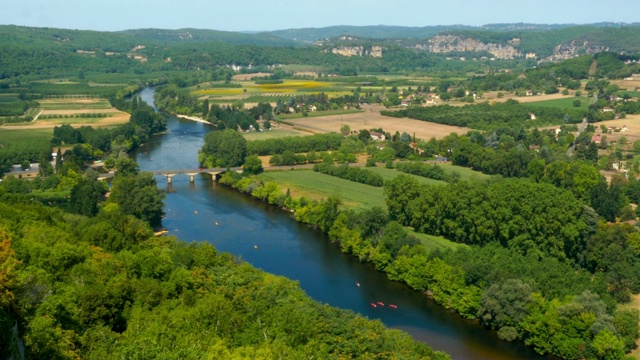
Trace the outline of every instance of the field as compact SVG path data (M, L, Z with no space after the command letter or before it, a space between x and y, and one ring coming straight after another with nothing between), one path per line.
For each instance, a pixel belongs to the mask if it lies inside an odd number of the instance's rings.
M366 209L376 206L386 208L381 187L375 187L354 182L315 172L311 170L299 170L295 171L276 171L264 172L257 177L264 181L276 181L283 191L289 188L293 197L297 197L304 196L309 198L318 200L326 198L330 195L336 195L342 198L345 206Z
M120 111L112 107L106 99L54 99L40 100L40 109L34 109L33 115L40 113L37 119L31 122L25 123L17 123L0 127L2 129L19 129L27 127L34 129L45 129L64 124L70 124L77 127L85 125L98 126L113 126L128 122L129 118L129 114Z
M588 110L589 104L591 103L591 99L586 97L565 96L565 97L557 99L536 101L530 102L531 105L544 106L544 107L565 109L566 108L574 108L573 103L576 100L580 100L581 104L579 109Z
M3 128L5 127L0 127L0 145L14 144L16 143L27 142L33 140L44 140L49 141L53 136L53 129L37 129L25 128L17 130L8 130Z
M304 118L289 120L287 122L298 128L305 129L318 133L331 132L338 132L342 125L349 125L352 131L358 131L362 129L381 128L385 131L392 133L396 131L405 132L420 139L427 140L433 137L440 139L454 132L460 134L464 134L469 130L466 128L439 124L405 118L396 118L383 116L378 112L385 107L376 105L366 105L362 107L365 111L353 114L339 115L328 115L309 118Z
M46 111L53 111L60 110L58 111L77 110L108 110L112 109L112 108L108 100L104 99L97 99L75 100L62 99L60 100L40 100L39 102L42 109Z
M332 87L335 84L328 82L323 82L308 80L286 80L281 83L273 84L259 84L252 82L244 85L243 88L216 88L202 89L193 91L193 94L201 96L206 95L217 96L249 94L246 96L250 96L262 94L271 94L271 96L282 94L289 94L302 91L309 92L315 91L319 92L326 88Z
M640 140L640 115L627 115L625 119L621 119L592 123L598 129L600 125L604 125L608 127L621 127L625 124L628 128L628 132L614 132L610 134L606 134L607 141L618 140L622 136L626 137L628 142L632 143L637 140ZM599 128L597 133L600 133Z
M272 130L265 130L261 132L254 131L248 132L243 132L242 134L247 141L262 140L274 138L279 138L291 136L300 136L309 135L308 132L299 131L287 126L282 126L277 127L273 127Z
M413 231L409 231L409 234L419 239L422 244L430 251L441 250L441 251L450 250L448 249L454 250L458 248L467 247L467 245L454 242L451 241L442 237L420 233Z
M367 170L370 170L381 175L385 181L390 180L401 174L405 174L405 173L399 171L394 169L388 169L384 167L368 167ZM442 185L446 184L445 182L424 177L407 174L408 175L414 177L420 184L435 185L439 184Z
M450 174L456 171L460 175L462 180L484 180L490 178L491 176L482 173L478 171L475 171L469 168L459 166L446 163L442 164L436 164L441 167Z

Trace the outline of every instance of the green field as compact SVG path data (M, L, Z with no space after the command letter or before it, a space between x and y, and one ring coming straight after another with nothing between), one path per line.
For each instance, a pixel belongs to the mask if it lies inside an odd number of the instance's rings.
M482 172L475 171L469 168L459 166L445 163L446 164L436 164L441 167L450 174L456 171L460 175L462 180L484 180L489 178L492 176L481 173Z
M409 234L419 239L422 244L430 251L439 250L454 250L463 247L467 247L467 245L454 242L451 241L442 237L420 233L410 230Z
M386 208L381 187L374 187L315 172L311 170L294 170L290 171L271 171L260 174L258 178L264 181L276 181L284 192L289 187L293 197L305 196L311 198L320 200L332 195L336 195L342 198L345 206L366 209L376 206Z
M324 199L331 195L337 195L341 197L347 207L352 207L364 209L376 206L386 208L382 188L362 184L308 170L293 170L289 171L268 171L258 176L262 181L276 181L283 190L290 188L294 197L305 196L316 199ZM366 168L383 176L385 181L392 179L403 173L395 170L382 167ZM445 182L407 174L415 178L419 183L431 185L446 184Z
M53 129L26 129L28 128L17 130L5 130L0 127L0 145L13 144L23 142L27 142L33 140L44 140L49 141L53 136Z
M45 110L68 110L91 109L112 109L111 105L108 100L102 99L90 103L72 102L63 102L65 101L57 102L41 102L41 108Z
M436 180L430 179L428 178L404 173L394 169L388 169L384 167L368 167L367 170L370 170L381 175L385 181L390 180L401 174L408 175L415 178L420 184L435 185L443 185L447 182Z
M588 107L592 99L585 97L579 97L571 96L567 95L567 97L559 99L548 100L526 103L528 104L553 108L558 108L562 109L569 108L574 108L573 103L576 99L581 101L581 105L578 109L588 110Z
M261 132L254 131L242 133L243 137L248 141L263 140L275 138L279 138L293 136L302 136L309 135L309 133L302 132L294 130L289 128L284 127L279 127L272 130L265 130Z

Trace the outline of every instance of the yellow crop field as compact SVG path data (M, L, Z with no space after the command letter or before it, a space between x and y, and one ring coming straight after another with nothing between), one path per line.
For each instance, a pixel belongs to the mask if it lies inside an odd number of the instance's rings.
M328 82L324 82L301 80L287 80L282 83L278 84L255 84L246 86L251 89L255 89L266 92L282 92L284 93L313 88L319 88L326 87L334 85Z
M194 91L193 94L200 95L212 95L216 96L233 95L240 95L244 92L242 88L212 88L214 89L209 89Z
M335 85L333 83L305 80L286 80L281 83L275 84L259 84L253 83L245 85L244 88L213 88L194 91L193 94L201 96L204 95L221 96L240 95L246 92L253 94L260 93L290 93L302 90L324 88Z

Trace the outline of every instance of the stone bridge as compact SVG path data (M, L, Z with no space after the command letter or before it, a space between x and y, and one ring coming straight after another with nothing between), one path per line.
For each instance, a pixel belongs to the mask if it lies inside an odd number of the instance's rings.
M232 171L241 172L243 168L239 167L234 167L232 168L208 168L186 169L166 169L160 170L142 171L150 173L154 175L162 175L167 177L167 183L170 184L172 183L172 177L178 175L184 174L190 176L190 182L194 182L195 175L202 173L206 173L211 175L213 180L216 181L219 175L230 170ZM101 180L111 178L116 174L112 172L106 174L101 174L98 179Z

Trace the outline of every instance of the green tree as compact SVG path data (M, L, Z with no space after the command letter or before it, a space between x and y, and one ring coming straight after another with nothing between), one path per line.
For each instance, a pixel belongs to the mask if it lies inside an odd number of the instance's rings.
M107 202L118 204L120 209L124 214L133 215L138 218L147 222L153 227L157 227L161 225L163 213L163 199L165 195L157 186L156 181L150 173L142 173L132 176L116 176L113 181L111 192Z
M96 180L92 181L86 179L82 179L72 188L71 192L70 203L72 211L85 216L93 216L97 214L98 210L98 204L102 197L106 192L105 186L100 182Z
M243 171L244 172L248 174L255 175L261 173L263 170L262 161L258 156L254 155L245 158L244 164L242 165Z
M625 353L624 349L624 345L622 341L618 338L608 329L604 329L598 333L592 341L591 345L598 359L607 360L614 360L623 358Z
M227 129L222 131L213 131L206 135L205 139L205 143L199 153L199 161L202 166L213 168L216 167L231 167L243 165L247 152L247 143L243 136L238 131Z

